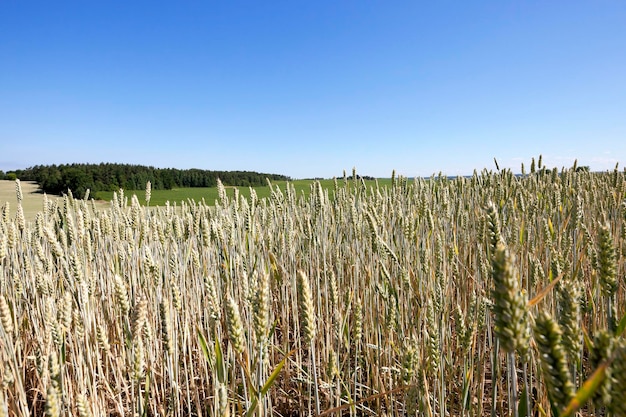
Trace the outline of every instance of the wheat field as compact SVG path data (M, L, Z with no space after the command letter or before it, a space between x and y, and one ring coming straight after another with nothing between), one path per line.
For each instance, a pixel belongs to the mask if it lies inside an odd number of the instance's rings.
M43 208L43 195L39 190L37 183L27 181L23 181L19 183L22 190L22 199L21 204L26 221L33 221L37 212L41 211ZM9 208L17 209L17 204L16 185L15 181L4 180L0 180L0 207L9 202ZM58 200L61 198L57 196L47 196L48 199L53 200Z
M559 170L536 166L533 160L530 172L517 177L508 170L476 172L470 177L393 178L390 187L367 186L355 176L336 180L329 190L314 182L310 195L298 195L291 186L272 186L270 198L231 196L221 185L215 205L197 201L148 208L120 190L106 209L96 208L92 202L67 196L58 200L44 198L41 211L31 220L24 219L19 188L14 204L4 205L0 214L0 416L284 416L317 415L385 416L626 415L626 349L622 335L626 322L624 263L626 248L626 174L622 171L591 173L572 168Z

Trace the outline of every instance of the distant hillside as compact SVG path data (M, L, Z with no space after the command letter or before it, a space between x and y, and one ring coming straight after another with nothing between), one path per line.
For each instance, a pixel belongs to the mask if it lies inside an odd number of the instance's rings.
M71 190L74 195L82 197L88 188L93 193L101 191L115 191L121 188L128 190L138 190L145 189L147 181L151 182L152 189L156 190L183 187L212 187L216 185L218 177L225 186L257 186L264 185L267 179L274 181L290 180L284 175L261 173L245 171L215 171L195 169L184 170L169 168L164 169L138 165L105 163L100 164L80 164L40 165L22 170L13 171L3 175L5 177L13 176L26 181L36 181L44 192L51 194L61 194Z

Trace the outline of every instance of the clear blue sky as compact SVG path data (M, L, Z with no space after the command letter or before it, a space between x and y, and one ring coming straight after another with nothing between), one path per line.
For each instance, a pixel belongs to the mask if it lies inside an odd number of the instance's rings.
M394 168L401 175L470 174L475 169L495 169L493 159L515 171L541 153L547 166L589 165L595 171L626 165L626 3L622 1L334 1L67 1L1 0L0 5L0 171L42 164L118 162L166 167L256 171L285 174L294 178L339 176L355 167L360 174L387 177Z

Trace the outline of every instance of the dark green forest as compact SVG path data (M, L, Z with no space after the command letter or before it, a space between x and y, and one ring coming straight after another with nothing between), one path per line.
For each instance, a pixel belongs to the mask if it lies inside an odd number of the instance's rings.
M128 190L140 190L145 189L147 182L151 182L152 189L156 190L189 187L216 187L218 177L225 186L260 186L266 184L266 179L277 181L290 180L288 176L244 171L216 171L193 169L156 168L149 166L107 163L99 164L80 164L40 165L21 170L12 171L5 173L0 172L0 179L11 179L18 178L24 181L34 181L38 183L42 191L51 194L60 194L67 193L69 189L75 196L83 196L88 189L93 193L101 191L116 191L121 188Z

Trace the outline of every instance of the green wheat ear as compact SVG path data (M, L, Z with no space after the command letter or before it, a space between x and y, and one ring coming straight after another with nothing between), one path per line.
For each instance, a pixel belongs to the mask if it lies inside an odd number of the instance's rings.
M614 347L614 341L609 332L605 330L600 330L595 336L593 342L593 348L590 353L590 364L592 369L597 369L601 364L610 360ZM598 404L607 406L611 403L612 389L612 379L613 367L609 366L605 372L606 377L604 379L600 384L598 389L594 395L594 399Z
M611 389L611 400L609 410L616 416L626 416L626 401L624 398L626 391L626 344L623 339L621 342L615 353L615 357L612 366L613 370L612 371L613 383Z
M60 417L61 413L60 395L57 388L52 384L47 388L46 397L44 410L47 417Z
M528 345L528 332L526 302L520 291L517 276L513 266L513 260L502 241L496 243L495 252L493 256L492 265L493 288L492 295L494 303L495 325L495 332L504 351L511 353Z
M618 287L617 276L617 268L616 251L612 236L608 225L601 225L599 229L598 256L598 268L599 280L603 294L605 298L608 327L610 331L614 332L617 326L615 319L616 312L615 309L615 295Z
M569 356L570 360L579 362L579 358L582 347L582 338L579 324L580 318L580 305L581 293L579 284L574 280L560 280L556 286L559 313L558 320L559 324L563 330L563 342Z
M487 207L487 221L488 235L492 256L496 249L498 243L502 241L502 238L500 230L500 222L498 212L496 207L494 203L490 201Z
M300 316L300 322L302 335L306 344L310 343L315 338L316 330L316 321L310 286L308 277L302 270L298 270L297 275L297 282L298 300Z
M598 258L599 279L605 296L610 298L617 291L617 276L616 253L615 248L609 228L607 225L601 225L599 229Z
M264 272L259 275L256 281L256 285L254 292L252 304L254 312L253 317L253 325L255 333L257 339L257 343L264 343L270 328L268 324L270 312L269 310L271 299L270 289L269 274Z
M243 353L245 346L245 339L243 323L240 314L239 309L235 301L231 295L228 295L226 301L224 308L225 308L225 312L228 336L231 343L236 352Z
M161 322L162 338L163 347L166 354L171 354L173 347L172 333L172 329L170 321L170 314L169 305L166 301L162 301L159 305L160 321Z
M565 408L574 396L575 392L575 388L572 382L571 377L566 359L565 350L562 344L562 333L557 323L546 313L542 311L536 319L534 330L534 335L540 355L542 372L547 389L549 397L553 410L561 410Z

